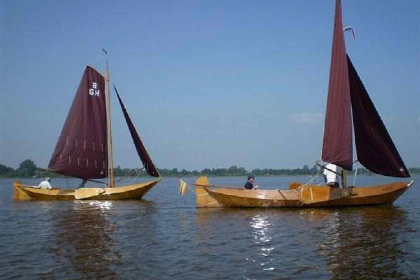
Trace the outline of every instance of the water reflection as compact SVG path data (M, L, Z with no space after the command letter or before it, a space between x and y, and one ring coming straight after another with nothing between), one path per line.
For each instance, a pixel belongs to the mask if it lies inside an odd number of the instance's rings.
M229 220L223 217L226 209L206 208L198 208L195 217L198 230L194 232L194 244L200 244L199 250L200 254L207 255L212 255L214 252L214 243L216 238L220 238L220 239L225 237L224 233L226 228L224 224Z
M259 250L258 255L260 258L260 265L264 271L271 271L275 269L273 265L272 267L273 258L270 258L270 254L274 251L275 247L271 244L272 238L270 235L270 227L273 225L267 220L269 219L268 215L264 214L258 214L253 216L250 222L250 225L252 229L252 233L254 242Z
M406 220L406 212L393 206L384 206L382 207L368 207L349 209L331 212L329 216L329 220L321 231L321 237L318 246L319 252L327 258L329 268L333 274L332 279L367 278L389 278L393 279L407 277L401 271L401 265L400 261L403 257L405 253L400 247L404 241L399 238L403 230L408 230Z
M68 271L73 271L90 279L113 279L118 277L117 273L113 270L112 266L120 263L121 256L114 246L113 233L116 229L116 225L108 219L109 211L111 211L113 206L112 202L108 201L74 201L73 210L65 209L55 211L52 215L53 229L53 234L55 238L55 243L49 251L57 258L57 261L63 265L62 270L65 271L64 267L69 265L73 266Z
M242 268L240 277L246 279L279 279L279 274L286 278L301 276L305 279L370 279L375 278L384 279L411 278L415 279L416 269L406 259L416 259L405 248L410 246L411 239L406 239L407 233L413 232L412 223L408 220L406 211L394 206L385 206L330 209L197 209L196 221L199 229L197 243L211 243L212 238L216 235L218 239L225 240L230 259L236 260ZM215 248L209 247L207 253Z
M271 279L276 273L275 262L278 255L278 248L273 239L273 235L279 235L275 228L273 221L273 215L275 211L256 209L201 209L197 209L196 220L199 231L196 232L196 243L200 245L200 252L210 257L216 252L220 242L229 254L216 256L220 258L226 259L227 261L223 268L225 275L229 275L234 279ZM237 275L232 275L232 271L236 271Z
M271 224L267 221L268 217L262 214L258 214L253 217L250 223L251 228L253 228L253 235L255 243L258 244L268 242L272 239L268 236L268 228Z

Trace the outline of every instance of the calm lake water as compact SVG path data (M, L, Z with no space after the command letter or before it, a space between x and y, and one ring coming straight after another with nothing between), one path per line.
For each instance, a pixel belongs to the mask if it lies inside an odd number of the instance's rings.
M0 179L0 279L243 279L420 279L420 192L419 188L420 176L414 176L417 183L391 206L325 209L195 209L195 196L190 190L185 197L178 194L178 178L165 178L141 201L124 201L16 202L12 201L12 180ZM257 183L264 188L283 188L291 181L306 181L310 177L266 177L257 179ZM211 178L211 182L241 186L246 178ZM358 180L360 186L385 182L390 178L361 176ZM53 185L69 187L79 184L79 180L53 179ZM40 180L23 180L27 184L37 184ZM194 178L184 178L189 183L193 183Z

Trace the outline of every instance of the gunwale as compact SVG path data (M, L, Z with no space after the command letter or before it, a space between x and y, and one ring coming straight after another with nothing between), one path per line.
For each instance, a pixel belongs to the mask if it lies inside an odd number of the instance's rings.
M319 186L302 186L292 190L249 190L225 187L213 187L200 185L196 185L196 188L200 188L209 194L216 202L212 207L251 207L272 208L295 207L338 207L355 206L370 205L391 204L410 187L413 185L414 181L408 183L401 181L381 185L365 187L354 187L343 189L339 189L331 188L331 197L318 200L314 198L312 201L306 197L305 199L299 194L303 188L310 190L309 188L319 188ZM197 207L206 207L206 205L199 205L197 196ZM323 186L324 189L329 187Z
M14 195L13 197L15 201L40 200L48 201L55 200L78 200L75 196L75 189L68 189L54 188L50 190L44 189L40 189L27 185L25 185L18 181L13 184L14 190ZM87 198L86 200L115 200L136 199L140 199L156 185L162 178L158 178L158 179L136 184L111 188L103 188L104 191L98 195ZM89 187L84 189L90 189Z

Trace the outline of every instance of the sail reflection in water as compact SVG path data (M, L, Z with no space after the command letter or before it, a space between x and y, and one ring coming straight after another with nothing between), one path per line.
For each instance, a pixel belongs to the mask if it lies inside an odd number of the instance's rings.
M391 206L384 206L379 209L370 207L355 209L348 209L345 213L337 211L330 213L330 220L321 231L322 238L318 246L320 253L326 257L331 271L335 278L349 279L361 274L362 271L368 275L386 279L400 279L407 275L401 272L403 266L407 265L401 262L404 258L405 252L400 248L406 241L399 238L401 231L410 230L407 226L406 217L406 212L395 207Z
M116 250L112 236L117 226L108 219L109 211L112 211L112 202L108 201L75 201L72 211L65 210L55 212L52 220L55 243L52 243L52 248L49 250L63 267L62 271L74 271L90 279L111 278L117 278L117 274L112 267L120 263L121 258L120 253ZM66 269L64 268L70 264L72 268Z
M197 224L199 229L196 233L196 242L199 246L199 254L207 259L216 259L225 264L218 268L218 275L228 275L235 279L288 279L304 275L304 279L416 279L416 270L415 265L405 261L409 259L417 259L405 249L413 246L405 233L412 233L413 229L405 211L393 206L332 209L285 209L281 211L274 210L234 209L225 208L219 209L197 209ZM239 271L236 266L242 267Z

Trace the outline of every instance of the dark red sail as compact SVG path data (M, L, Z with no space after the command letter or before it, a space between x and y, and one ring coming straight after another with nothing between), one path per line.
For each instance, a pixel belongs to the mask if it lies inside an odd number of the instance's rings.
M87 66L84 73L75 97L63 128L48 166L49 169L57 173L69 176L87 179L103 178L107 176L108 165L107 156L107 129L106 114L105 91L105 80L103 76L93 68Z
M356 147L358 159L361 164L371 171L375 173L387 176L400 177L410 177L409 173L392 140L377 111L349 57L348 56L349 73L354 126Z
M158 171L153 163L140 138L127 112L118 92L114 84L114 88L116 93L127 124L131 135L135 146L139 156L142 162L145 169L149 175L155 177L159 177L160 175Z
M353 155L352 146L352 123L351 118L350 89L345 44L343 30L341 7L341 1L337 0L336 2L331 64L330 71L328 97L326 112L323 144L321 160L341 166L343 169L352 170Z

